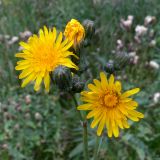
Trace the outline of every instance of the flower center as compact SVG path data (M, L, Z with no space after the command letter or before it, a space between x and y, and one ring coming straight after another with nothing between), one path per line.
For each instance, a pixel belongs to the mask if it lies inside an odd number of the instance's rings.
M104 103L106 107L112 107L116 106L116 105L118 102L118 96L116 94L112 93L110 94L106 94L104 97Z

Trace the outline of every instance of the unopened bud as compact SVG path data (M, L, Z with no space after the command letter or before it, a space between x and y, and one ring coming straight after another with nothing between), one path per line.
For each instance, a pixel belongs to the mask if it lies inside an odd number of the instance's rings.
M91 38L95 31L94 22L91 20L87 20L89 19L85 20L84 19L83 26L85 27L86 35L87 37Z
M154 103L159 103L160 101L160 92L158 92L154 94L153 99Z
M35 115L35 119L39 121L42 120L42 115L38 112L36 112Z
M84 82L80 81L80 78L78 76L74 76L72 80L72 91L75 93L80 93L84 88Z
M124 46L123 42L121 41L123 40L118 39L117 42L117 50L119 50L123 48Z
M121 24L120 24L122 28L123 28L128 31L129 29L130 31L133 21L134 17L131 15L129 15L127 20L121 19Z
M149 45L151 46L149 47L155 47L156 45L156 40L152 40Z
M61 91L67 91L71 89L71 85L72 79L70 78L72 78L70 69L64 66L60 66L56 68L53 74L53 79L55 83Z
M105 71L111 74L115 72L115 69L114 62L111 62L111 61L105 64L107 65L104 67Z
M137 25L135 29L136 35L138 36L142 36L146 34L148 30L149 29L142 25Z
M30 113L27 113L23 116L27 119L30 119L31 117Z
M3 144L2 147L4 150L8 149L8 144Z
M19 124L15 124L14 129L16 131L18 131L20 128Z
M148 15L148 16L145 17L144 24L147 25L151 24L156 22L156 17Z
M157 70L159 69L159 65L156 61L152 60L149 62L149 66L154 69L158 69Z
M13 36L9 42L8 40L8 45L11 45L15 43L19 40L19 37L15 36L14 37Z
M25 97L25 101L27 105L31 103L31 96L30 95L26 95Z

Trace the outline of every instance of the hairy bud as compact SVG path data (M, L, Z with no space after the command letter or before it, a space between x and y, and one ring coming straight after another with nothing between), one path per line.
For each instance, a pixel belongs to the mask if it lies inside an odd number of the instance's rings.
M71 86L72 78L70 69L64 66L60 66L56 68L53 74L53 78L54 82L58 87L61 91L67 91L71 89Z
M84 82L80 81L80 78L78 76L74 76L72 80L72 91L75 93L80 93L84 88Z
M85 28L86 32L88 38L91 38L95 31L94 22L91 20L88 19L84 20L83 24Z

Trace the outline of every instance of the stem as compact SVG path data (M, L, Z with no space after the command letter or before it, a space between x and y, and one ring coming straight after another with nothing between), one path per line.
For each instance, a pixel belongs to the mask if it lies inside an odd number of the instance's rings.
M77 101L74 95L72 94L71 93L74 103L75 103L75 107L79 106L78 105ZM78 114L81 121L83 120L83 118L79 110L78 113ZM76 110L77 110L77 109L76 108Z
M88 157L88 137L87 126L87 122L85 121L83 121L83 138L84 152L84 156L85 160L89 160Z
M88 135L87 128L87 124L86 120L83 120L83 118L80 112L81 111L78 111L79 117L82 122L83 128L83 139L84 153L84 158L85 160L89 160L88 155ZM71 94L75 104L75 107L79 106L78 105L77 101L74 95L72 94Z
M100 137L96 136L96 140L94 152L94 159L92 160L97 160L98 155L99 143Z

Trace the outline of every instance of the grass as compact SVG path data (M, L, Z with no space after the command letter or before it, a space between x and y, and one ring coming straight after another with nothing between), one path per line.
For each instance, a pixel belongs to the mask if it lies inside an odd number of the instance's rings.
M120 71L116 72L116 75L121 77L125 90L136 86L141 88L141 93L136 97L140 105L139 109L145 114L145 118L139 123L132 124L131 129L123 131L121 137L117 139L107 139L105 132L101 140L99 159L119 160L158 160L160 157L160 133L160 112L159 103L153 104L153 94L160 91L160 71L146 66L146 62L154 60L160 64L160 41L159 37L160 33L160 25L159 16L160 4L159 0L116 0L112 1L108 0L77 0L76 2L73 0L47 0L43 1L35 0L0 0L0 36L8 35L11 37L15 36L19 37L19 33L29 29L33 33L37 33L40 27L47 26L55 26L61 30L63 30L66 24L71 18L75 18L82 22L87 19L94 21L96 32L89 45L83 49L84 60L90 65L86 75L81 78L87 83L98 76L100 71L106 64L110 60L114 60L116 55L112 53L116 48L117 39L121 39L127 44L134 41L134 31L136 24L144 24L144 18L148 15L156 16L157 22L149 28L155 30L154 38L157 42L156 46L152 48L148 45L149 40L148 35L143 39L143 43L134 45L134 47L139 57L139 61L136 65L134 64L125 65ZM7 39L0 38L0 82L1 86L0 95L0 148L0 159L5 160L49 160L53 159L58 160L63 160L70 159L77 160L82 159L83 144L82 143L82 129L79 120L75 114L76 111L71 100L71 97L67 96L67 103L63 98L59 101L60 96L53 87L49 95L42 91L35 93L31 84L24 89L19 88L20 82L17 77L18 73L14 69L17 60L13 57L18 50L18 41L10 46ZM130 32L124 31L120 26L120 18L125 18L129 15L134 15L134 21L133 26ZM92 158L95 141L95 131L89 128L89 146L90 156ZM128 47L124 47L123 52L129 52ZM27 101L29 96L30 103ZM42 115L37 118L38 114ZM77 100L79 96L77 93Z

